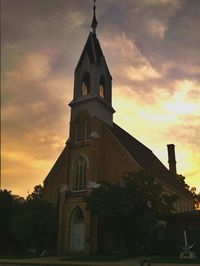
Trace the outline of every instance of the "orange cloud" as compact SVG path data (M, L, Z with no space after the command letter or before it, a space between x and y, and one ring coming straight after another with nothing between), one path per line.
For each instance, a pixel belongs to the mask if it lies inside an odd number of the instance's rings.
M149 34L151 34L151 35L162 39L163 38L165 37L165 34L168 28L167 25L166 25L162 22L157 19L154 18L147 22L147 27L149 30Z
M141 81L142 80L146 80L150 78L159 78L162 76L159 73L148 64L146 64L142 66L137 68L138 67L129 66L125 68L125 73L128 79L129 78L131 80L137 80Z
M138 0L128 1L126 6L122 1L107 1L108 6L103 3L98 3L98 23L97 34L113 77L113 105L116 110L115 121L155 152L167 167L167 158L166 143L176 143L177 164L179 173L185 175L189 184L200 189L199 178L200 169L199 146L200 119L199 100L199 58L195 55L199 54L199 19L198 4L191 5L185 1L183 12L176 13L183 7L183 0ZM17 4L11 1L4 6L3 19L4 24L3 29L4 43L3 41L2 120L3 186L18 194L24 195L36 185L42 182L63 148L68 136L70 109L67 105L72 98L73 88L73 72L87 36L91 21L87 6L76 1L51 1L47 8L42 8L38 1L29 0L28 5Z

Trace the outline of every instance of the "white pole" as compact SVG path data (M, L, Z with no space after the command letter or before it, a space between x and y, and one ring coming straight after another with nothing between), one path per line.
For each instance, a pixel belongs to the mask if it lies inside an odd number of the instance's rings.
M187 243L187 235L185 230L184 232L184 236L185 246L189 245Z

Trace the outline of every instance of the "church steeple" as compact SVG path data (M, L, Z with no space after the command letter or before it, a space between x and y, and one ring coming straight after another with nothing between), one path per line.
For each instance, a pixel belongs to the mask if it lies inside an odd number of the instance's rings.
M93 34L96 34L96 29L97 25L96 14L95 13L96 7L95 2L96 4L96 0L94 0L93 11L93 18L92 22L91 27L93 30Z
M94 0L93 13L93 18L91 26L92 28L92 32L90 32L84 47L77 65L75 71L74 88L74 92L73 99L70 103L71 111L71 124L75 121L78 114L81 110L86 110L91 117L97 117L101 120L107 124L111 126L113 125L113 113L115 112L112 106L112 78L109 71L106 61L101 48L99 41L96 36L96 31L97 23L95 11L96 9L95 2Z

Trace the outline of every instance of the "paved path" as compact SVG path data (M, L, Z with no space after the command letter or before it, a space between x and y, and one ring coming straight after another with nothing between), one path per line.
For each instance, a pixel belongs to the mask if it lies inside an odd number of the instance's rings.
M107 261L102 262L98 262L92 261L88 262L74 261L62 261L60 260L56 257L44 257L46 258L41 258L21 259L12 260L6 259L0 259L0 266L59 266L63 265L68 266L139 266L139 258L130 259L126 260L111 262L105 262ZM183 266L183 264L176 264L156 263L151 263L151 266ZM187 264L190 266L198 266L198 264Z

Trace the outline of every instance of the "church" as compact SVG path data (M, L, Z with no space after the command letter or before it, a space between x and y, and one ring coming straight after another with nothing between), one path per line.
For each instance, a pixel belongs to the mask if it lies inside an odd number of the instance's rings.
M124 172L133 172L144 170L154 175L156 179L163 187L167 194L176 194L179 198L174 206L177 213L194 210L194 206L192 198L190 194L180 183L177 178L176 168L175 149L173 144L168 144L169 171L160 161L153 153L153 152L123 129L113 122L113 115L115 111L112 106L112 77L107 64L96 33L97 23L95 12L96 7L94 3L93 12L93 17L91 26L92 30L88 37L75 70L73 98L69 105L71 109L69 136L65 147L44 181L44 199L54 204L57 208L59 215L59 230L58 249L60 253L78 252L79 253L90 254L99 250L98 237L98 222L86 207L85 202L81 199L92 189L98 187L101 181L105 180L112 183L120 181Z

